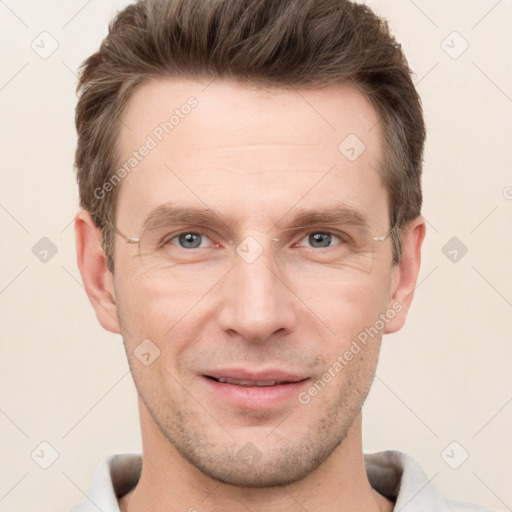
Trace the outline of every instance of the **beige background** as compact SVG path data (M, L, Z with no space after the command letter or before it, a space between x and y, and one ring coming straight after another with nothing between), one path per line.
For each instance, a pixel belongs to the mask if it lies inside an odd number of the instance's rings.
M425 216L429 225L417 294L405 329L385 339L375 384L365 407L364 439L366 452L391 448L406 451L420 461L428 477L447 496L503 510L512 510L512 443L510 438L512 421L512 292L511 261L512 177L511 172L512 114L511 30L512 0L376 0L366 2L391 21L392 29L405 48L424 103L429 134L424 174ZM1 153L0 224L2 237L0 264L1 357L0 362L0 428L3 464L0 473L0 511L56 511L81 500L95 466L103 457L116 452L140 450L136 397L119 337L102 331L86 298L75 262L72 222L77 209L77 193L72 166L75 141L74 118L76 70L81 61L98 47L113 13L128 3L120 0L17 1L0 0L0 135ZM42 263L31 250L42 237L48 237L59 251ZM455 236L469 251L455 263L441 249ZM51 463L52 449L40 442L48 442L60 455L47 470L38 465ZM457 470L448 466L459 462L467 450L469 457ZM59 43L53 54L40 56Z

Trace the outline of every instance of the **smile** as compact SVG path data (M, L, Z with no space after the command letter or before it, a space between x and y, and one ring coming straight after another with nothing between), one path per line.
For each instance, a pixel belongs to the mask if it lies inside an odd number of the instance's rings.
M249 386L266 387L278 385L292 383L289 381L277 381L273 380L263 381L258 381L242 380L230 378L225 378L221 377L217 379L210 377L218 382L223 383L232 384L242 386Z
M305 376L279 370L251 371L240 369L212 370L202 374L202 381L216 402L223 403L235 408L247 410L280 409L284 406L298 403L295 399L299 393L303 390L310 378Z

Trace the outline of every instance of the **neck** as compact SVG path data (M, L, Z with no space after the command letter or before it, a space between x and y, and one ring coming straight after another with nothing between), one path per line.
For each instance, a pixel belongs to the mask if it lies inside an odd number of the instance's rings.
M345 439L321 465L306 477L301 480L285 486L261 488L238 487L217 481L202 473L183 458L162 434L143 405L140 405L143 447L143 466L140 479L136 487L119 501L121 512L134 512L140 510L151 510L155 512L186 511L195 512L222 512L228 510L237 510L247 512L272 512L279 510L286 512L333 512L343 510L373 512L393 511L393 504L371 488L365 471L361 437L361 413L357 416Z

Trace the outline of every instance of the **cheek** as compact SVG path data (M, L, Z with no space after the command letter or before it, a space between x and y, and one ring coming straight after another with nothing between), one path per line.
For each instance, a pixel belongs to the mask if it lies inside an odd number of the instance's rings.
M205 310L211 298L205 295L214 286L204 275L202 280L197 278L183 279L176 278L155 280L142 273L137 273L133 271L118 274L116 288L118 315L122 324L122 334L128 358L141 383L156 379L159 371L163 380L168 380L170 377L166 370L172 374L179 370L179 364L187 352L197 350L196 342L201 339L201 330L204 325ZM147 359L146 352L158 356L149 368L140 368L140 357Z
M136 270L120 274L116 286L116 293L118 305L128 331L143 335L156 334L160 337L171 330L193 311L194 307L206 294L211 286L210 280L203 273L199 276L191 274L184 276L170 275L165 279L158 279Z
M160 366L164 355L169 352L169 347L163 342L173 334L173 327L184 314L183 305L173 293L165 293L165 289L159 290L142 279L129 281L119 275L119 284L116 288L118 314L121 324L122 335L129 360L139 357L148 360L148 356L141 355L148 353L153 357L153 353L158 355L158 360L152 366ZM133 361L134 366L138 365L138 361Z
M309 286L297 289L296 294L311 311L304 311L305 318L314 319L319 326L325 328L327 335L334 343L335 349L342 349L367 328L373 326L387 304L387 297L386 288L382 282L376 282L372 279L368 278L353 281L322 283L321 287L313 287Z

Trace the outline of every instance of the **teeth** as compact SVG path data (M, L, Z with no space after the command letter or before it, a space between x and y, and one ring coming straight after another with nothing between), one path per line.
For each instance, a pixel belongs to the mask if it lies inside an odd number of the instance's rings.
M276 385L277 381L273 380L267 381L252 381L242 380L227 378L217 378L218 382L238 385L245 386L258 386L263 387Z

